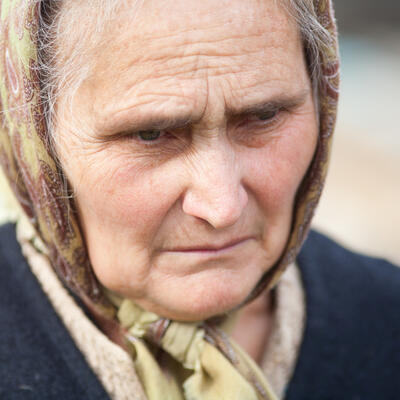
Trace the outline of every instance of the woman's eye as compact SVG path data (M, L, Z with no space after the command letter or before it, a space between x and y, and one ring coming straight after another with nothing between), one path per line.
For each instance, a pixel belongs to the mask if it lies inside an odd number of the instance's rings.
M145 141L154 141L160 138L162 134L162 132L158 130L149 130L147 131L139 131L137 134L137 136L140 140Z
M277 110L269 111L265 112L262 114L258 115L258 119L262 121L267 121L272 119L277 116L277 114L280 112Z

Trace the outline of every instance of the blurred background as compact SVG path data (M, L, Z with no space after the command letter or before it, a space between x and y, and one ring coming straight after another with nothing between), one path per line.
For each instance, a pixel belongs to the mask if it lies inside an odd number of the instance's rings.
M371 255L387 258L400 265L400 1L393 0L335 0L336 15L339 27L342 63L342 75L341 98L338 121L332 159L326 188L315 218L314 227L327 234L346 246ZM0 200L0 221L5 219L4 206L11 201L2 194Z
M368 254L390 259L400 265L400 2L393 0L334 0L339 28L342 64L342 79L338 123L335 136L332 158L326 188L314 221L314 227L332 237L348 247Z

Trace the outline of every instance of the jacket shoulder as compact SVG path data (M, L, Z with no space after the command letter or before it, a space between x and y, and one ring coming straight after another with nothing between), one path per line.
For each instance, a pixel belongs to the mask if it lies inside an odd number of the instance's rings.
M299 265L306 295L307 320L302 344L297 364L288 393L288 399L335 399L339 398L358 399L397 399L400 392L400 269L386 261L357 254L346 249L319 233L311 232L298 258Z
M312 230L298 258L299 265L302 271L303 279L306 286L312 285L314 290L318 291L316 285L322 286L332 294L340 294L339 300L348 302L356 299L374 303L400 305L399 289L400 285L400 268L383 259L370 257L353 252L341 246L332 240L317 232Z
M0 226L0 385L0 397L15 400L24 399L76 399L80 398L91 399L110 399L79 351L33 275L22 254L18 243L15 237L15 227L10 224Z

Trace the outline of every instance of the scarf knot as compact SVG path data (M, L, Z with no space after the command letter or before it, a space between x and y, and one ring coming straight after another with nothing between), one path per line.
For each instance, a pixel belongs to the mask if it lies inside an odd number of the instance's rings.
M226 400L275 400L276 398L259 368L249 356L225 334L212 324L204 322L179 322L160 317L152 312L145 311L128 299L119 300L118 319L127 332L127 340L134 349L136 370L142 382L149 400L213 400L217 399ZM161 363L159 350L162 350L172 358L163 358Z

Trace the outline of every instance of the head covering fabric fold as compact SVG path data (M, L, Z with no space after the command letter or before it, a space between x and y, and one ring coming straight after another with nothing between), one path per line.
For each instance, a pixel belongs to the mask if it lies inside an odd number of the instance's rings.
M121 332L130 332L131 342L137 342L136 351L146 355L139 360L147 360L139 371L143 382L150 378L146 375L155 361L147 356L149 352L137 330L137 320L127 325L125 318L120 318L121 309L114 304L106 294L93 273L73 204L65 192L65 186L62 174L49 146L48 133L41 99L37 49L40 8L41 1L36 0L2 0L0 14L0 75L1 79L0 94L1 121L0 136L0 164L23 211L34 228L38 238L43 243L49 261L65 285L81 298L92 312L103 319L119 325ZM248 302L264 290L272 288L277 282L287 266L294 261L307 234L315 208L319 200L326 175L332 135L336 118L339 78L339 65L336 27L330 0L314 0L315 12L321 25L329 32L330 38L320 56L322 75L319 82L319 118L320 124L319 139L313 160L297 194L291 232L285 249L279 261L262 279L249 297ZM257 368L248 356L213 327L206 323L196 327L193 334L198 347L210 349L198 353L195 359L208 357L212 364L227 363L234 366L245 379L243 385L250 391L265 383L259 383ZM151 336L155 325L165 333L176 323L157 317L143 332L142 337ZM192 394L206 383L200 378L198 365L192 365L195 372L186 384ZM260 387L255 398L274 398L272 394L265 394ZM166 338L162 336L151 342L167 351L165 346L160 344ZM239 363L235 365L233 354L238 354ZM161 329L162 324L168 324L168 329ZM193 394L192 399L205 398ZM246 386L246 382L252 382L250 389Z
M84 246L78 222L66 194L61 173L50 150L43 105L41 101L37 50L40 6L40 2L31 0L2 0L1 5L1 36L0 51L2 59L0 64L2 125L0 140L0 161L7 178L22 208L47 248L49 257L53 266L66 285L71 289L87 304L101 315L111 319L116 312L105 298L99 284L95 278Z

